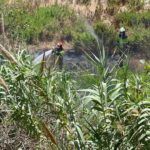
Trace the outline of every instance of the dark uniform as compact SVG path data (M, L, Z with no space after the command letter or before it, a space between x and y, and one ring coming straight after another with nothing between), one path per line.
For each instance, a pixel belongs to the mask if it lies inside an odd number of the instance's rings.
M53 50L52 55L53 53L56 57L55 62L56 63L58 63L59 69L62 69L63 63L63 55L62 57L63 48L61 43L58 43L54 49ZM56 61L57 61L58 62L56 62Z
M121 27L119 31L119 50L120 48L119 54L121 57L122 53L123 52L126 50L127 42L127 38L126 31L124 27ZM120 67L124 66L123 65L123 61L120 62Z
M121 27L119 33L119 38L124 39L128 38L127 37L126 33L125 32L125 28L123 27Z

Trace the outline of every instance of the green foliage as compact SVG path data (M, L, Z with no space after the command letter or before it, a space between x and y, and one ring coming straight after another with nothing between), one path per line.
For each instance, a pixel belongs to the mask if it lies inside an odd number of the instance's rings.
M73 36L74 39L73 40L75 49L77 50L80 49L78 50L83 50L84 48L87 49L92 47L93 45L95 48L94 42L95 44L95 41L93 37L88 33L84 31L82 33L78 32L80 33L75 33L74 31Z
M7 30L9 33L14 39L19 38L28 42L29 43L35 42L39 40L47 40L52 39L55 33L60 34L60 37L62 31L67 29L69 30L71 25L75 24L75 16L73 12L66 7L68 6L64 6L52 5L54 6L43 8L38 8L32 11L30 11L25 7L12 7L7 13L5 17L6 19L6 26Z
M128 37L127 42L128 40L128 44L127 44L130 51L131 52L142 52L149 60L150 55L149 54L149 42L146 42L150 40L150 30L148 29L146 29L141 26L138 27L130 28L128 28L127 35L128 33L132 33L133 34L129 34Z
M135 11L142 9L144 5L144 0L128 0L129 2L128 1L128 6L130 10Z
M95 69L95 75L84 72L82 77L81 74L72 74L63 70L60 72L56 70L49 71L42 68L43 72L38 72L31 62L30 57L23 52L19 52L15 57L18 63L14 64L10 63L9 58L4 64L0 66L0 75L6 83L9 90L5 91L4 87L0 83L1 90L0 95L1 101L11 110L11 120L16 122L18 128L25 129L25 131L38 140L38 146L41 150L41 141L45 143L50 143L49 147L55 146L59 149L66 149L70 147L77 149L117 149L143 149L148 150L150 141L150 133L149 135L150 127L149 121L150 115L150 84L149 74L147 71L140 74L136 74L128 70L127 66L120 68L115 67L114 69L108 68L104 49L98 53L101 53L100 58L93 54L91 55L86 54L89 60Z
M149 62L145 64L145 70L146 72L150 73L150 62Z
M5 4L5 0L0 0L0 11L1 11L4 4Z
M130 42L136 42L142 45L142 40L144 43L144 39L146 41L149 39L150 35L150 31L141 27L134 27L136 28L129 29L129 33L130 32L134 33L130 36L128 38Z
M99 21L97 21L96 23L95 21L94 27L95 31L99 38L100 39L102 40L105 47L109 48L109 52L114 46L114 42L116 41L117 37L116 37L117 35L115 29L114 30L113 26L109 26L109 27L105 24Z
M87 93L84 99L84 105L88 106L89 105L93 113L93 117L92 115L91 119L89 114L86 119L87 123L87 127L92 136L93 141L95 142L99 149L113 149L111 148L118 149L124 149L128 148L139 149L144 149L148 150L150 145L149 144L149 133L150 128L148 119L150 114L149 113L150 104L149 97L149 91L148 89L150 85L148 84L149 80L142 78L148 75L147 73L141 76L135 75L128 71L127 67L125 67L123 75L121 75L121 79L118 78L118 74L115 79L111 71L111 74L106 67L101 74L101 76L97 85L93 85L93 88L82 90ZM98 121L95 125L95 118ZM118 68L117 72L120 71Z
M150 15L148 11L147 11L140 13L132 12L128 12L120 13L116 15L116 21L125 25L125 26L136 27L134 26L144 25L145 27L149 27L150 21Z
M101 22L103 21L97 21L93 23L93 27L91 30L91 26L85 24L80 24L81 20L78 25L72 31L73 40L75 48L75 49L86 50L88 51L89 50L95 53L97 53L97 49L99 48L97 44L97 42L101 42L96 40L100 40L104 42L99 44L104 44L105 48L106 46L105 50L109 52L110 50L114 48L114 42L117 38L116 39L116 34L115 29L111 26L105 26L107 25ZM95 37L91 34L95 34L96 32L97 39L95 39Z
M114 64L114 69L108 67L104 48L97 53L100 55L95 55L95 52L90 55L86 52L88 58L94 69L94 73L82 70L82 72L71 73L64 70L59 71L54 69L46 70L43 64L40 64L40 72L33 66L31 58L24 52L18 52L13 58L8 52L6 56L7 60L0 66L0 91L0 104L7 106L8 109L11 110L9 116L12 123L15 123L18 128L38 141L38 149L45 149L57 147L59 149L79 149L83 150L90 149L98 150L119 149L124 150L128 149L141 150L149 150L150 146L150 83L150 68L148 62L145 66L145 71L142 73L135 73L128 69L128 65L125 65L121 68L117 68L118 64ZM83 44L86 49L94 47L93 51L97 49L96 42L94 38L87 32L84 25L76 17L67 7L55 5L47 8L39 8L30 11L25 7L11 7L6 14L6 29L14 39L19 38L31 43L40 40L51 39L57 33L64 35L71 36L75 44L79 47ZM144 46L142 42L148 43L150 33L148 29L149 23L149 16L148 12L140 13L122 13L117 15L116 19L119 23L123 23L132 34L128 36L129 45L136 44ZM116 39L116 34L114 29L100 22L94 23L94 30L98 35L99 39L103 39L105 45L111 47ZM0 119L0 126L3 121L5 118ZM16 62L12 64L12 57ZM46 143L47 146L41 147Z

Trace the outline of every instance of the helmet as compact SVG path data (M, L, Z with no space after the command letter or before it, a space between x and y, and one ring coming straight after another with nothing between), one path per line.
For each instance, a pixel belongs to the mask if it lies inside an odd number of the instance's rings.
M123 27L121 27L119 31L121 32L125 32L125 28Z

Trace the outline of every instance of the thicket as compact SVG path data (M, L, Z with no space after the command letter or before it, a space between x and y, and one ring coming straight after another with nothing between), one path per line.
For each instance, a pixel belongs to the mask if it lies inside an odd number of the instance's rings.
M73 73L62 70L47 70L42 63L39 71L33 65L30 56L21 51L13 55L0 44L0 51L5 59L5 63L0 66L0 104L1 108L0 113L1 118L0 123L0 134L2 135L0 141L0 148L4 149L8 147L12 149L16 149L20 148L25 149L31 147L34 149L90 149L104 150L111 149L120 149L149 150L150 146L150 89L149 66L143 73L134 73L128 69L128 65L126 62L123 67L118 68L118 63L116 63L114 68L108 68L104 50L99 52L103 55L99 58L93 54L93 56L88 55L89 60L93 65L96 71L96 74L86 72L78 73ZM31 138L18 138L20 130L22 132L21 136ZM16 142L20 142L20 144L15 144ZM6 133L5 131L9 129Z

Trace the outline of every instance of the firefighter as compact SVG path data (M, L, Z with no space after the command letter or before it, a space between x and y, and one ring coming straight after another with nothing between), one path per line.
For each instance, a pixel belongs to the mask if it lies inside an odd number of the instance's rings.
M63 43L57 43L57 44L53 49L52 53L55 57L56 55L55 64L58 63L59 69L62 69L63 63L63 54L64 50L62 44Z
M119 38L122 39L122 40L127 38L126 31L124 27L121 27L119 30Z

